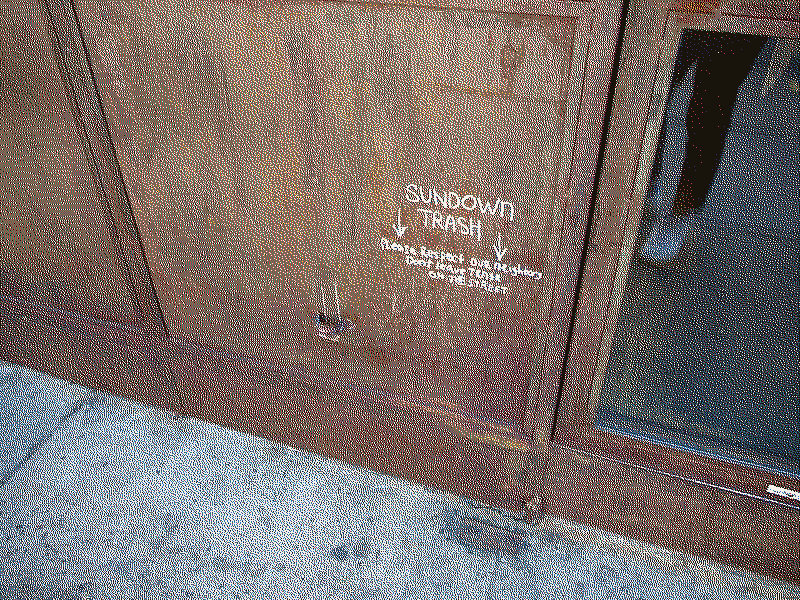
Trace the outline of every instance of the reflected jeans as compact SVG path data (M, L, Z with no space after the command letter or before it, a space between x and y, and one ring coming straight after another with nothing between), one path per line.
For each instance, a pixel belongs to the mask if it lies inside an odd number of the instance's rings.
M731 124L731 119L739 88L751 70L766 41L766 37L714 32L706 32L685 30L681 39L666 106L671 103L675 91L692 65L696 65L695 76L686 117L686 148L678 186L672 209L673 214L682 215L702 208L719 166L726 136ZM661 167L664 133L662 129L653 180L656 180Z

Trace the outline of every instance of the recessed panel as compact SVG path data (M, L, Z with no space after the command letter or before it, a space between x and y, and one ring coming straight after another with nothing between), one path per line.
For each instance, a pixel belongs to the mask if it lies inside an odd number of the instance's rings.
M572 68L575 19L520 17L459 11L341 5L285 5L254 10L240 5L213 3L177 9L158 2L134 6L123 22L101 25L116 42L119 60L100 65L117 83L120 105L136 161L122 165L128 179L137 181L154 244L153 268L171 333L206 345L259 356L278 368L307 368L312 376L334 378L342 384L423 399L518 426L522 422L552 280L548 262L561 227L559 176L564 145L572 139L564 125Z

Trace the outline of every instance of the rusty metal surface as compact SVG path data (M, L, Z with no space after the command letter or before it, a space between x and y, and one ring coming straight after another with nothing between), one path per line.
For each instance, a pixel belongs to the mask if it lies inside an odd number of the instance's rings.
M135 317L134 307L115 245L113 224L108 217L82 143L82 132L71 109L71 90L66 92L61 75L61 64L46 9L35 0L0 4L0 176L0 292L53 307L94 316L99 319L132 323Z
M373 388L421 402L425 397L471 418L495 421L521 435L555 282L551 263L561 241L562 211L584 66L580 61L590 9L575 16L520 16L455 10L325 3L267 4L255 7L219 2L201 2L180 7L159 3L115 5L106 10L90 2L77 3L117 146L170 334L204 346L257 357L281 371L304 365L315 376Z

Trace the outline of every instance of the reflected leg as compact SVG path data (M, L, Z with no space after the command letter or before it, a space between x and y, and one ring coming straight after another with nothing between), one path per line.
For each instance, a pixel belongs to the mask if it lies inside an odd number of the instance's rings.
M761 37L706 33L710 42L706 51L699 55L693 89L686 117L686 149L681 173L672 212L678 216L699 210L704 204L720 163L726 135L730 127L732 114L739 88L750 71L766 40Z
M666 108L668 112L673 104L676 89L680 87L689 70L697 61L699 56L708 51L704 36L699 32L685 31L681 38L677 54L666 101ZM666 134L666 127L662 126L659 136L650 178L651 189L648 196L654 191L661 174L663 163L663 153Z

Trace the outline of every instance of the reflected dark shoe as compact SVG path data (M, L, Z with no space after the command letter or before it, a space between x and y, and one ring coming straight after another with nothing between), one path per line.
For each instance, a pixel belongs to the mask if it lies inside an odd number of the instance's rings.
M693 219L691 214L676 216L671 213L666 216L659 216L656 221L646 241L640 249L639 254L644 261L657 264L670 262L676 258L683 247L690 224Z

